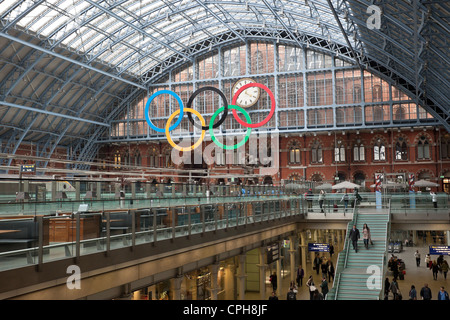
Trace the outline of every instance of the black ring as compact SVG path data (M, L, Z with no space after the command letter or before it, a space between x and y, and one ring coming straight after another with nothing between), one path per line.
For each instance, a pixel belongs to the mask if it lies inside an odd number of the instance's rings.
M214 87L208 86L196 90L190 97L187 104L186 108L191 108L193 101L198 94L204 91L209 90L213 91L217 93L221 96L222 100L224 103L224 111L222 116L217 123L213 124L213 128L216 128L220 126L225 120L227 116L228 112L228 103L226 98L223 92L219 89ZM190 112L187 112L188 117L191 123L197 128L203 130L209 130L209 126L202 126L196 123L195 122Z

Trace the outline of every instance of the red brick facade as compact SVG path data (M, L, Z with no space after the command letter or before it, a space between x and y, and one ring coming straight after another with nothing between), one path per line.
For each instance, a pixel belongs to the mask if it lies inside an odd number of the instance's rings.
M290 135L280 135L279 142L280 158L278 172L270 177L274 184L279 184L291 180L322 181L334 182L337 175L342 179L353 181L363 179L367 188L374 183L374 173L413 173L417 180L421 178L428 179L441 184L438 190L442 192L442 185L440 177L450 175L450 158L440 159L440 136L446 134L444 129L427 128L404 129L400 131L397 129L324 132L296 134ZM114 153L122 155L121 164L124 164L123 155L128 152L130 165L137 164L134 155L140 154L140 166L145 167L153 166L161 169L154 171L158 176L148 173L148 180L183 182L188 178L178 178L174 172L164 171L167 165L171 168L180 169L195 168L188 165L173 166L170 162L171 147L165 141L160 143L153 142L118 146L104 146L100 152L100 158L105 159L107 163L114 163ZM263 183L267 177L247 178L250 173L259 174L258 166L244 168L238 165L228 164L220 166L215 164L208 166L211 174L220 174L223 180L213 179L200 182L213 183L228 183L228 179L223 179L224 175L238 175L243 183L255 182ZM335 146L338 141L345 151L342 161L336 162L334 158ZM418 148L419 140L428 142L426 155L421 160L418 156L419 152ZM374 145L384 146L384 159L376 160L374 153ZM322 160L316 158L314 163L313 147L321 148ZM291 149L298 149L300 159L294 157L294 163L291 162ZM359 153L364 149L364 155L357 155L362 159L355 159L355 144ZM396 153L397 143L404 148L401 153ZM206 169L208 165L204 164L194 167L198 169ZM204 147L211 142L204 142ZM168 176L162 178L160 174ZM120 171L124 169L113 169Z

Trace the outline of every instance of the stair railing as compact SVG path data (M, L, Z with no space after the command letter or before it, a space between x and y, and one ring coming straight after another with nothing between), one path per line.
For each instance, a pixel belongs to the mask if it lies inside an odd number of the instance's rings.
M391 222L391 199L389 199L388 206L388 221L386 224L386 245L384 254L382 257L381 265L382 267L382 273L383 277L381 280L380 278L381 284L381 289L379 299L382 299L381 295L384 295L385 289L385 281L383 281L383 279L387 271L387 267L388 255L387 248L389 241L390 230Z
M352 224L350 230L352 227L352 226L357 224L357 211L358 213L356 202L353 209L353 217L351 222ZM348 267L347 266L348 257L350 245L348 241L347 242L347 248L345 256L344 264L344 268ZM346 236L348 236L347 234Z
M345 243L344 247L345 251L344 261L342 269L344 269L347 267L347 263L349 252L350 244L348 238L349 229L351 229L353 225L356 225L357 219L358 205L357 207L356 201L353 210L353 215L352 219L347 226L347 233L345 236L344 244ZM334 283L335 292L334 295L334 300L337 300L339 291L339 288L342 270L340 270L336 275ZM339 265L337 265L336 271L338 271ZM339 263L340 253L339 255L338 261Z

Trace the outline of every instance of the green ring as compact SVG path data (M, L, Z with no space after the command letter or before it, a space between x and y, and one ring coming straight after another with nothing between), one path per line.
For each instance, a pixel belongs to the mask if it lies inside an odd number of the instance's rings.
M222 148L222 149L229 150L237 149L243 145L247 142L250 136L252 128L248 127L246 135L242 141L236 144L231 146L225 145L218 141L217 140L214 134L213 125L215 121L215 119L221 111L222 112L225 108L226 107L221 107L214 113L210 121L209 126L209 130L212 141L218 146ZM229 105L228 108L232 110L233 109L237 110L244 114L244 116L246 119L247 123L251 124L251 119L248 113L242 108L236 105Z

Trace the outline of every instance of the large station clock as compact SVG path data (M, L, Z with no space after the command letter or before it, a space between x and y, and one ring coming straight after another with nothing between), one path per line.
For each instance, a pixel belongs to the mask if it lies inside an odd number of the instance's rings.
M250 87L242 92L239 96L236 101L237 105L243 108L247 108L253 106L258 100L260 96L260 88L258 87ZM256 81L250 78L245 78L238 80L234 85L232 89L232 95L234 96L235 93L243 86L250 83L256 83Z

